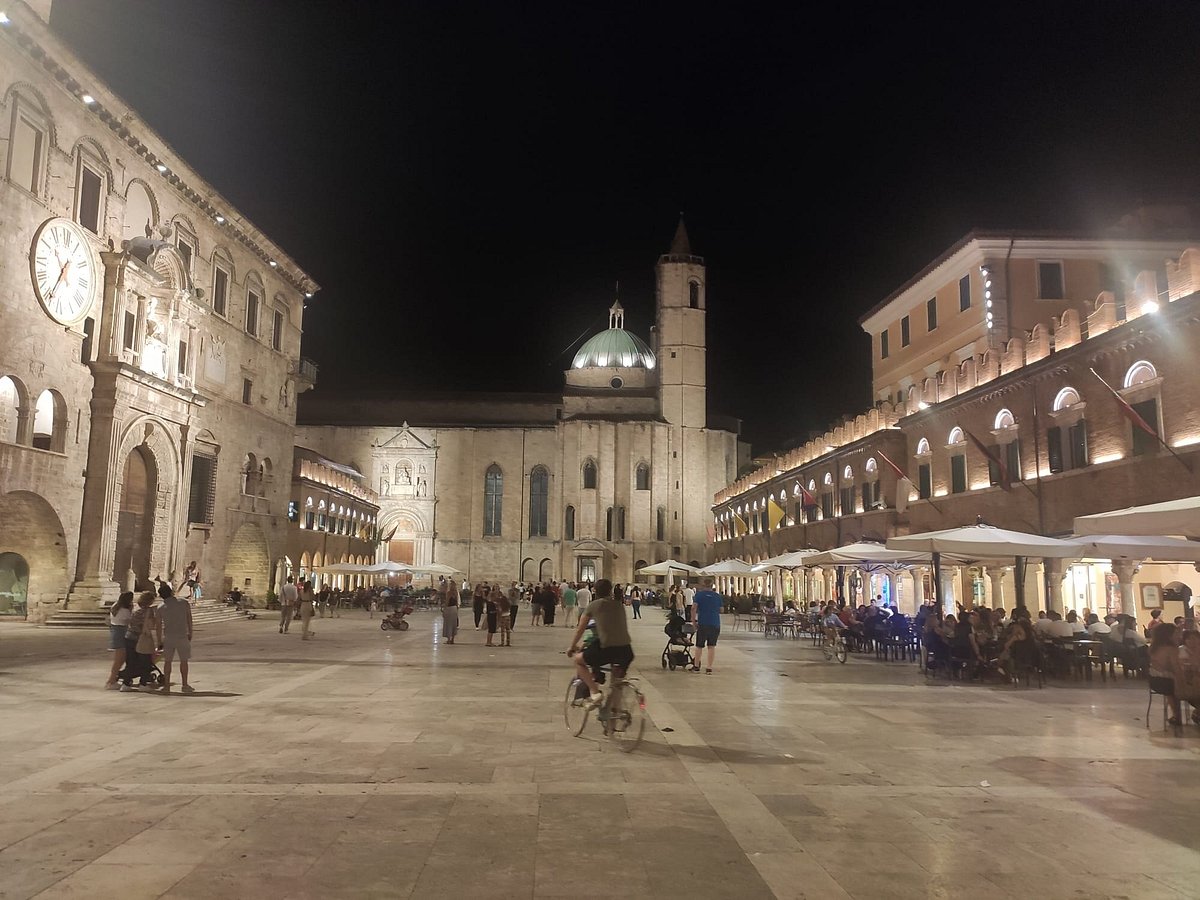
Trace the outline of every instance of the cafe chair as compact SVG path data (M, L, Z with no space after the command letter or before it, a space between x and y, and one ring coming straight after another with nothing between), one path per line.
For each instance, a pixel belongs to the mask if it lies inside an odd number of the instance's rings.
M1146 716L1146 728L1150 729L1150 715L1155 695L1161 697L1163 724L1163 730L1166 731L1169 723L1169 699L1174 697L1174 680L1166 677L1150 676L1148 680L1148 700ZM1182 703L1181 708L1181 715L1180 724L1175 726L1176 733L1182 730Z

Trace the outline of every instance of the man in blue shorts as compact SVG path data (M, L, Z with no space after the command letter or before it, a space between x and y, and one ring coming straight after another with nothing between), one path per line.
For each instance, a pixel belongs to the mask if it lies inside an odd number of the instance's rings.
M706 647L708 651L706 673L711 675L716 644L719 638L721 623L720 617L724 599L713 589L713 578L707 577L701 581L701 590L695 593L691 607L691 616L695 631L695 641L696 653L691 671L700 672L701 649Z

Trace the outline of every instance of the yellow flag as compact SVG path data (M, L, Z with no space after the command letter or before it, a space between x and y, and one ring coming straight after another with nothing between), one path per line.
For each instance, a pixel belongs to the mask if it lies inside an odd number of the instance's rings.
M749 529L744 519L740 515L735 513L734 515L735 527L735 537L741 537L747 533Z
M786 516L785 510L773 500L769 500L768 511L769 530L776 530L781 522Z

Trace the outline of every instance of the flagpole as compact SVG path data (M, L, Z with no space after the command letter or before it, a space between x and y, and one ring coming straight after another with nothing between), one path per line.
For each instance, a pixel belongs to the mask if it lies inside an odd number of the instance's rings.
M1089 371L1105 386L1117 401L1122 411L1128 418L1131 414L1135 419L1135 423L1145 431L1150 434L1191 474L1192 470L1190 465L1172 449L1159 433L1157 428L1151 428L1132 407L1093 367L1089 367Z
M912 484L911 480L907 476L881 449L875 450L881 458L885 461L897 476L897 480L902 479L908 481ZM937 513L941 515L943 511L933 502L932 497L924 498Z

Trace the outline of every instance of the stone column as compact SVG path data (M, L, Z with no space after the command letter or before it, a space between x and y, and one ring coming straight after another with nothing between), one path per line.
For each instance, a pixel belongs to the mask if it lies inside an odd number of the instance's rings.
M1056 611L1063 614L1062 584L1064 575L1062 559L1047 559L1044 563L1046 575L1045 579L1048 593L1047 600L1047 611Z
M1001 608L1006 608L1004 601L1003 580L1005 568L997 566L989 566L988 569L991 591L991 600L990 604L992 609Z
M1117 575L1122 602L1122 612L1127 615L1133 615L1136 619L1137 611L1136 600L1133 579L1138 564L1134 561L1112 559L1112 572Z
M919 567L913 567L910 571L914 584L914 612L924 604L923 585L923 580L924 570Z
M897 589L898 583L894 570L888 570L882 574L887 581L888 589L888 598L894 609L899 610L899 601Z
M89 607L105 601L116 601L122 587L111 580L112 572L106 570L112 559L106 559L105 548L113 542L108 527L115 518L121 465L125 462L115 458L120 448L116 445L114 408L116 391L116 363L98 364L93 369L95 380L91 403L91 424L83 493L79 542L74 583L69 591L67 606L76 609Z
M954 589L955 576L959 567L943 564L941 568L941 583L943 598L943 611L945 615L957 614Z

